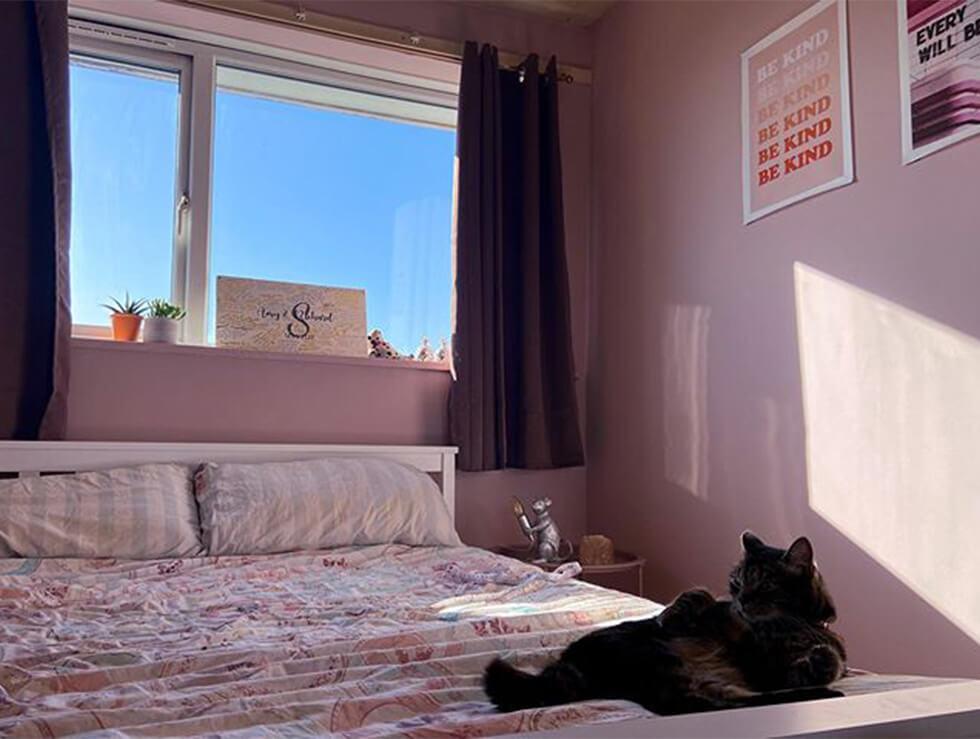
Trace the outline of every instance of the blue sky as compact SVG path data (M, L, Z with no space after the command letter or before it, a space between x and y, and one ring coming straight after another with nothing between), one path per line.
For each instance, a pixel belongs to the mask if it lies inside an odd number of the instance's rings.
M176 76L170 80L150 79L71 65L72 207L70 257L73 322L89 324L108 324L107 311L99 306L111 296L122 298L127 289L132 297L166 297L170 296L177 114L179 102Z
M366 289L368 329L378 327L401 351L413 352L424 334L435 345L450 333L452 171L456 132L266 100L219 90L216 101L211 249L209 332L213 337L213 286L217 274ZM73 221L72 226L72 286L75 323L106 323L106 312L97 306L109 296L128 292L135 297L166 297L170 294L174 171L178 96L177 80L161 80L72 66Z

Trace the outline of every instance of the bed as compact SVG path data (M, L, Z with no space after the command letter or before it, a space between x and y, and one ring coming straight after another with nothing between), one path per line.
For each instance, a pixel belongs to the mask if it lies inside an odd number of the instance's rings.
M494 655L505 655L528 667L539 667L582 633L620 620L649 617L662 609L657 603L577 581L572 567L551 573L472 547L414 547L392 544L273 554L136 561L103 559L0 559L0 735L49 736L72 734L144 736L205 735L481 736L535 732L600 736L825 735L895 735L906 729L922 734L975 735L980 727L980 683L853 673L839 684L848 697L831 701L668 718L655 716L626 701L597 701L505 714L495 713L480 689L480 672ZM266 461L308 457L372 455L394 459L436 476L448 508L454 508L454 449L443 447L45 443L0 443L0 470L23 475L156 461Z

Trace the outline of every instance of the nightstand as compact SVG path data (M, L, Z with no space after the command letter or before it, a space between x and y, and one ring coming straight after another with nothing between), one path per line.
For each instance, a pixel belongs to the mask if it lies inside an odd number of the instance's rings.
M626 552L616 551L614 555L615 560L612 564L602 565L587 565L581 563L582 571L579 577L585 581L600 585L610 576L621 575L635 570L636 576L636 589L633 594L643 597L643 589L645 558ZM494 553L520 560L540 567L546 571L554 571L557 567L566 562L578 560L578 548L574 549L572 556L563 562L553 563L537 563L531 562L531 553L526 546L503 546L492 548Z

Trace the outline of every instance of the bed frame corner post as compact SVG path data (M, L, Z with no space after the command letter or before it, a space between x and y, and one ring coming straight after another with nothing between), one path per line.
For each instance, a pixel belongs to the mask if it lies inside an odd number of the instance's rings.
M442 455L441 484L444 499L451 518L455 523L455 449L444 451Z

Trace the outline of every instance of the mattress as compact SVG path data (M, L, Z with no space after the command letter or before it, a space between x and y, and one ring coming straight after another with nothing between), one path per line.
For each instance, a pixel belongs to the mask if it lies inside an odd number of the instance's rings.
M480 672L495 654L508 655L528 667L540 667L581 634L621 620L648 617L662 609L655 603L571 579L570 573L545 574L536 568L474 548L422 548L381 546L254 557L231 557L141 562L106 560L0 560L0 735L49 736L83 732L96 736L254 735L307 736L331 733L352 737L413 736L472 736L540 730L650 716L627 701L597 701L505 714L494 712L480 688ZM929 678L852 675L840 683L848 694L930 684Z
M637 706L624 702L598 702L507 714L495 713L480 688L480 672L495 654L506 653L542 665L572 640L595 627L624 619L648 617L661 610L656 604L534 568L478 549L381 546L254 557L227 557L144 562L101 560L0 560L0 736L47 736L83 732L151 736L210 734L304 736L333 732L352 737L431 736L435 729L469 736L543 729L644 715Z

